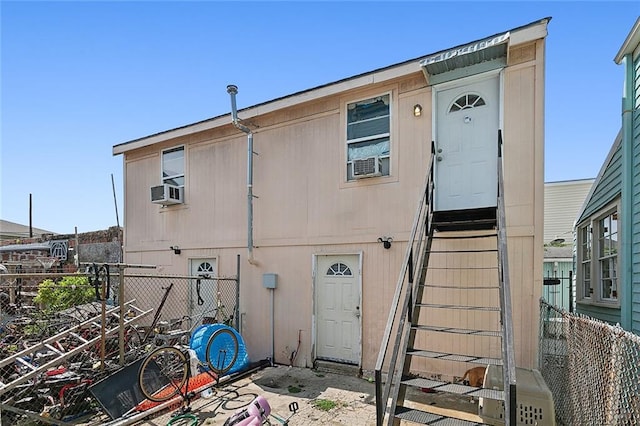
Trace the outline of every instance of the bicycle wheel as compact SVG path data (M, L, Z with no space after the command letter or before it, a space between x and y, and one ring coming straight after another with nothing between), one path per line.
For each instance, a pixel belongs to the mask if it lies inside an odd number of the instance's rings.
M175 347L170 346L157 348L146 357L142 363L138 375L138 384L144 396L151 401L158 402L162 402L170 399L180 392L186 384L188 376L188 359L184 352Z
M206 361L210 369L218 375L222 375L231 369L237 358L239 345L237 337L231 329L226 328L222 328L215 331L211 336L208 341L206 349Z

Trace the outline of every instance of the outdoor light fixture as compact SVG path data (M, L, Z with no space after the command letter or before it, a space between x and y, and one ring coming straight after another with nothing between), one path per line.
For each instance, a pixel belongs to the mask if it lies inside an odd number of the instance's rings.
M413 109L413 114L416 118L417 117L421 116L422 111L422 107L420 104L416 104Z
M378 238L378 242L379 242L383 243L383 247L386 249L388 249L391 247L392 237L387 237L383 236Z
M170 249L174 251L174 254L179 255L181 253L181 249L177 246L170 246Z

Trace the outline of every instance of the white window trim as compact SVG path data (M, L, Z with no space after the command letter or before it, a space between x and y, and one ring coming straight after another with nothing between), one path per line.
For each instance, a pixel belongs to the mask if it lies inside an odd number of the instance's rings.
M360 96L342 100L342 118L341 122L343 138L342 137L343 149L343 160L341 165L343 177L341 187L348 187L352 185L364 185L391 180L389 179L398 180L394 175L394 167L396 166L395 127L395 110L397 107L398 100L395 95L395 89L387 87L375 92ZM350 140L347 139L348 118L348 105L372 98L379 97L389 95L389 132L377 135ZM384 157L389 159L389 174L385 175L377 176L366 179L353 179L349 180L347 171L350 166L350 162L348 159L348 153L349 145L354 143L381 138L389 137L389 155Z
M577 303L582 304L612 308L620 308L620 237L622 234L621 208L619 198L616 202L611 203L594 213L586 220L576 226L577 233L576 246L576 281ZM614 212L618 213L618 225L617 232L618 236L617 259L616 263L617 267L616 275L617 279L617 299L606 299L602 297L601 292L602 284L600 280L599 260L600 260L599 252L598 221ZM591 286L594 290L593 295L589 296L584 296L584 288L582 266L582 236L581 229L590 224L592 230L591 241L592 241L590 266Z
M163 149L160 156L160 180L163 184L168 179L172 179L176 177L182 177L185 183L185 184L179 186L184 188L186 181L186 145L178 145L169 148ZM183 154L183 175L177 175L169 177L164 177L164 154L170 151L174 151L180 149L181 147Z

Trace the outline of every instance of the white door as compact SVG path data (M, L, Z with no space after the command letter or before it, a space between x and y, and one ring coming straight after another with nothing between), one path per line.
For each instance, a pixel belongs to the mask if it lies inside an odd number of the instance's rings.
M192 319L192 325L196 325L201 323L204 316L209 316L213 317L217 303L216 297L217 291L217 280L210 279L217 276L217 264L216 259L190 259L190 275L204 277L199 280L191 280L190 287L190 315Z
M323 255L317 257L316 289L315 294L317 322L316 351L317 358L359 365L360 359L360 322L361 302L359 280L359 255Z
M499 116L499 80L496 76L491 78L461 86L438 91L436 105L437 111L436 120L435 208L436 211L459 210L497 206L497 163Z

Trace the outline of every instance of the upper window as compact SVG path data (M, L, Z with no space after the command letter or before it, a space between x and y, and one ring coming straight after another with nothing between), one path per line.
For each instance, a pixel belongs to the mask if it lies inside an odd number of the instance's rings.
M384 95L347 104L347 180L352 180L363 177L380 176L389 176L390 138L390 94Z
M184 147L177 147L175 148L169 149L162 152L162 175L163 183L165 183L181 187L184 186L185 178L184 172L185 168L184 163Z
M593 302L617 302L619 297L618 280L619 227L617 208L594 217L588 222L578 228L578 253L579 275L578 280L579 298L585 301L589 300Z
M454 101L449 110L449 112L453 112L461 110L473 108L486 105L483 98L476 94L465 94Z

